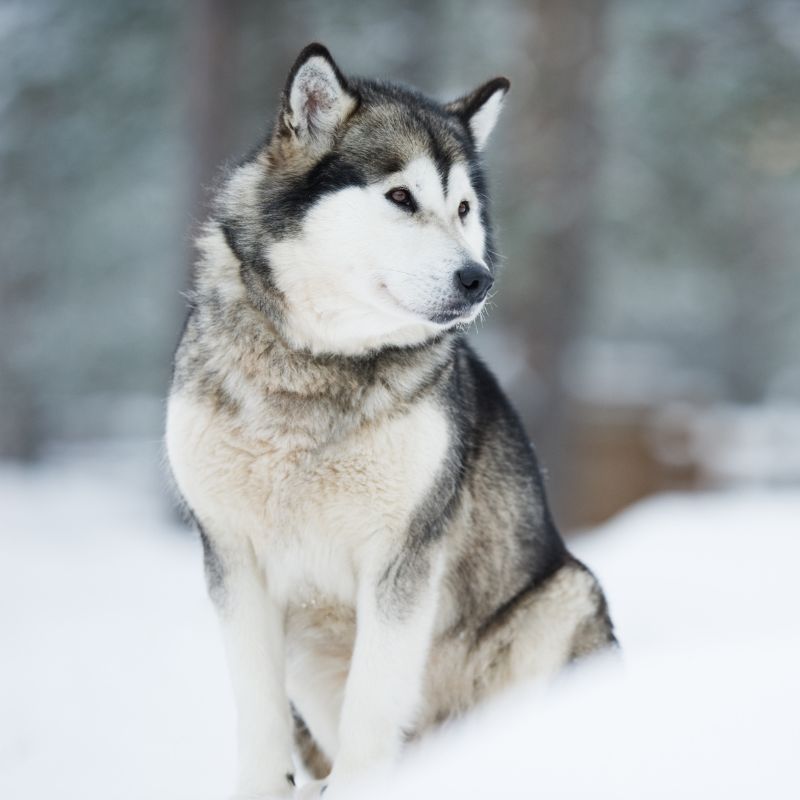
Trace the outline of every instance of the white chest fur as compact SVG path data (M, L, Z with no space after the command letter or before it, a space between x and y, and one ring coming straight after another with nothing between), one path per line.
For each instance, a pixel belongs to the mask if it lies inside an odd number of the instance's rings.
M310 442L295 433L286 419L270 420L271 405L264 401L258 415L220 411L211 404L179 391L169 399L166 446L177 485L195 514L220 546L238 547L248 541L266 573L271 594L284 603L299 603L320 596L351 605L354 601L356 577L367 561L380 560L399 546L413 514L438 474L447 449L448 427L444 415L433 399L421 400L402 413L360 426L338 440Z

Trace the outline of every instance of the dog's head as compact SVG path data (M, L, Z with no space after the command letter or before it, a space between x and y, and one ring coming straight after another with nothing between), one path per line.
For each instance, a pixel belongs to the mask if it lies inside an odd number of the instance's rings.
M291 69L272 136L232 173L219 197L218 216L228 241L242 263L242 276L251 299L272 317L292 344L317 352L358 354L383 347L418 344L477 317L495 278L486 195L479 155L496 121L510 82L498 77L452 103L440 104L409 89L375 81L345 78L324 46L313 44L304 49Z

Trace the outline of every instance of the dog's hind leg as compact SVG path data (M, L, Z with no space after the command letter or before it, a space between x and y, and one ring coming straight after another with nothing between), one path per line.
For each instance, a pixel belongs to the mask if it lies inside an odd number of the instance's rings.
M331 762L319 746L300 715L295 709L294 714L295 727L294 731L296 748L302 764L310 776L315 779L325 778L329 774L331 767Z
M492 691L527 680L549 680L569 663L616 644L605 600L595 577L578 561L571 559L541 585L522 594L508 607L499 611L496 617L488 621L479 633L478 648L483 647L482 638L487 638L488 652L495 654L494 660L496 685L486 687Z
M604 597L594 576L579 562L572 559L541 584L521 592L492 616L474 633L447 635L434 648L428 665L426 685L426 701L415 734L463 714L479 703L510 687L526 681L548 681L570 662L608 648L613 648L616 644Z
M287 690L298 719L302 722L302 726L295 725L295 744L309 771L316 777L324 777L329 771L329 764L339 747L339 726L341 710L355 637L355 614L350 610L335 606L311 604L291 607L287 619Z

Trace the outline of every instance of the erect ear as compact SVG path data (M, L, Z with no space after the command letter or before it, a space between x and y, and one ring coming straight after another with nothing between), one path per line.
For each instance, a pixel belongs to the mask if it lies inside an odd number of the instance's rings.
M446 110L458 116L470 130L478 150L483 149L497 121L506 94L510 87L510 81L504 77L497 77L480 86L472 92L446 105Z
M303 49L291 69L283 95L278 128L280 137L292 139L292 145L313 151L323 150L329 146L338 127L357 107L357 99L348 86L346 79L325 47L317 43L311 43Z

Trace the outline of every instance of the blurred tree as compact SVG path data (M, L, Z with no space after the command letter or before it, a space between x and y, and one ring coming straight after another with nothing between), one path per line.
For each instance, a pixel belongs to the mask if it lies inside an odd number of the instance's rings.
M518 141L527 139L528 146L516 155L520 177L529 195L519 210L525 215L535 214L535 228L530 243L528 291L512 305L513 325L527 345L527 360L537 379L538 396L534 402L521 403L522 412L548 472L553 476L550 489L555 507L566 513L570 490L568 455L570 396L565 389L565 355L581 333L586 301L587 274L591 263L591 236L597 219L594 188L602 140L596 117L596 93L603 67L605 26L608 3L604 0L536 0L530 50L535 79L532 87L520 86L525 105L518 113L516 123L524 125L524 133L518 135Z
M236 118L235 91L237 79L239 33L243 0L197 0L184 5L185 22L184 29L188 38L186 72L186 82L188 86L187 123L189 142L192 152L192 165L190 202L192 211L198 220L204 219L208 211L209 189L222 163L229 158Z
M28 461L36 456L40 442L42 428L37 393L29 370L21 357L20 348L8 345L15 342L21 328L25 328L24 309L32 302L31 295L41 284L43 276L33 273L26 278L12 269L0 271L0 341L4 343L0 350L0 457ZM0 259L5 260L0 248Z
M800 403L800 228L794 220L800 197L800 4L791 0L717 0L658 3L639 0L434 0L355 2L351 0L114 0L5 0L0 25L0 456L29 457L50 440L160 435L170 357L182 316L192 220L202 220L220 166L238 159L269 126L287 70L302 46L314 39L325 41L347 72L407 81L440 98L452 97L498 73L512 77L512 93L486 154L501 253L507 265L487 321L475 341L511 392L554 478L550 483L561 519L568 517L577 457L570 441L574 413L586 416L587 397L620 407L630 394L647 390L653 405L676 399L759 402L775 397Z

